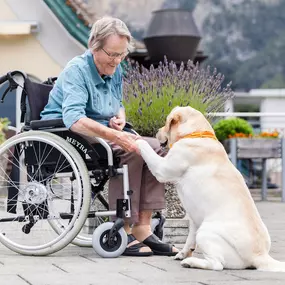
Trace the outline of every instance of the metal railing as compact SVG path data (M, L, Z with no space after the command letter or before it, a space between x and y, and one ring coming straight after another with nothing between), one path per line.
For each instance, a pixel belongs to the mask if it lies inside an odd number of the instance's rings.
M218 112L216 113L208 113L208 115L218 117L285 117L285 113L283 112L273 113L265 112L261 113L263 112Z
M247 120L252 126L255 132L262 131L273 131L277 130L279 132L280 136L281 137L285 137L285 112L275 112L277 113L271 112L221 112L217 113L208 113L207 115L212 118L219 120L219 119L224 118L239 117Z

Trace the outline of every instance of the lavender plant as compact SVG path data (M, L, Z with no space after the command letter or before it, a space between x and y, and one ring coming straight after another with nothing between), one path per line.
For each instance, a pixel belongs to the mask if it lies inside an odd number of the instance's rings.
M159 128L164 125L166 117L175 106L187 106L189 105L205 114L211 112L217 112L222 110L226 100L233 97L233 92L230 87L231 83L227 84L223 89L222 84L225 77L214 69L212 73L209 65L206 69L201 68L198 64L195 65L190 59L185 66L182 62L179 68L174 62L168 62L165 57L163 64L162 61L157 68L151 67L147 69L137 64L133 67L129 61L124 82L124 105L126 109L127 118L141 135L148 136L154 136Z

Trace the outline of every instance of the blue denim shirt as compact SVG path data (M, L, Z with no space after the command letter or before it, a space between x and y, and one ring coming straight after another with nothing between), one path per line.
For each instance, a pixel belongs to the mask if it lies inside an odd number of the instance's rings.
M118 114L120 108L123 108L122 101L122 71L120 66L118 66L115 73L111 76L106 76L102 78L99 74L95 65L91 51L87 50L83 55L75 57L71 60L60 74L50 94L48 103L41 113L41 119L51 119L62 118L66 127L69 128L77 121L81 118L86 117L93 119L107 126L110 118Z

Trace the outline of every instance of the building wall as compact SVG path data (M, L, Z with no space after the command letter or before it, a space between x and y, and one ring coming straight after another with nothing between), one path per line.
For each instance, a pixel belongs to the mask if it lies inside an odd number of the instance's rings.
M285 113L285 95L284 97L274 98L269 97L262 100L260 108L260 112L265 113ZM273 131L276 127L276 129L281 129L281 131L285 129L285 116L278 116L274 117L261 117L260 121L263 129L268 129Z
M33 33L29 35L11 35L0 36L0 75L4 74L12 70L21 70L27 73L35 76L42 80L43 80L52 75L56 75L60 72L62 68L45 50L37 39ZM18 20L17 16L13 12L9 6L6 1L0 1L0 21Z
M35 35L26 35L22 36L16 36L0 37L0 74L4 74L12 70L20 70L33 75L41 80L45 80L47 78L51 76L57 76L60 72L62 68L48 55L34 36Z
M42 0L0 0L0 22L11 21L32 21L37 23L39 27L39 31L28 35L0 35L0 76L12 70L19 70L40 80L43 81L52 76L57 76L69 60L85 51L85 47L80 44L70 35L59 21L45 4ZM16 112L18 117L20 110L16 110L16 97L15 92L7 95L4 104L0 104L0 117L7 117L12 121L12 125L17 125L16 118ZM7 84L3 84L0 88L0 97L3 93L7 89Z
M260 127L262 131L272 131L276 129L280 131L285 135L285 89L256 89L251 91L248 93L236 93L234 98L228 102L225 107L225 112L229 110L231 112L237 112L236 106L241 104L247 106L253 105L259 107L259 113L280 113L277 115L272 116L268 116L254 117L260 121Z
M43 0L4 0L19 20L30 20L38 22L40 29L38 33L32 34L35 38L42 47L43 50L49 55L50 59L62 69L73 57L83 53L87 49L73 38L68 32L62 24L48 7ZM52 74L56 75L55 73Z

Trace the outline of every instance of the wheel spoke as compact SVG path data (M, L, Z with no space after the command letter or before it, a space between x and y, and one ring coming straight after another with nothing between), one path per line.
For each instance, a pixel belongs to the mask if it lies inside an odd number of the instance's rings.
M53 134L33 131L17 135L0 146L0 241L11 249L20 253L40 255L51 253L67 245L77 234L86 219L90 196L82 193L84 189L89 194L90 186L87 169L80 155L67 142ZM62 218L62 213L70 213L72 217L68 220Z

